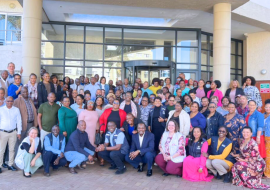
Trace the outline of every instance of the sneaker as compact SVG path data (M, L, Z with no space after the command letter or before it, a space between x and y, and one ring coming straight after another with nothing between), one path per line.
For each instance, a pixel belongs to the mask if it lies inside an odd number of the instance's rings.
M223 182L226 183L230 183L231 181L231 173L229 173L231 172L227 173L224 175L224 179Z
M126 168L125 166L124 168L120 169L119 169L114 173L117 175L125 173L127 169Z

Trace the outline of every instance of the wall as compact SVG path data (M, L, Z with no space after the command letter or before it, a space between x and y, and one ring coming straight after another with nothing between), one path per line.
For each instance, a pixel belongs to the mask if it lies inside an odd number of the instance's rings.
M19 44L13 45L8 45L0 46L0 70L4 70L7 69L7 65L10 61L11 62L15 63L16 67L16 70L19 70L21 68L22 60L21 61L22 53L22 46L20 42Z
M249 34L246 40L246 48L247 66L246 64L247 71L247 75L251 75L251 76L255 77L256 80L268 80L270 75L270 46L270 32L261 32L257 33L253 33ZM260 73L262 69L266 69L267 70L267 74L263 75Z
M23 11L23 9L18 1L2 0L0 2L0 12L11 13L22 13ZM15 7L12 5L10 4L14 4L15 6Z

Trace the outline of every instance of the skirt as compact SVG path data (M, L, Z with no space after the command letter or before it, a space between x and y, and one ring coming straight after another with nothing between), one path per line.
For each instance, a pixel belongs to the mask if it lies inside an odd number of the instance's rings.
M261 135L260 138L260 144L258 145L260 154L262 158L266 158L266 153L265 140L263 135ZM252 137L255 141L256 141L256 137Z
M265 172L264 170L264 175L269 178L270 178L270 137L265 137L266 154L266 160L265 158L266 165Z

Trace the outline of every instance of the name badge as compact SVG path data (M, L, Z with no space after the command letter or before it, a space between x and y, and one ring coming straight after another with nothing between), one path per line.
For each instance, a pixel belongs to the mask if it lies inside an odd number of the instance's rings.
M200 146L198 146L197 149L200 149Z
M222 147L225 147L225 145L222 145Z

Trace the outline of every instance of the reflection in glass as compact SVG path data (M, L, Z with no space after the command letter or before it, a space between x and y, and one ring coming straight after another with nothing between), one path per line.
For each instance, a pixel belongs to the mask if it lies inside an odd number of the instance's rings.
M98 74L99 76L103 76L103 72L102 74L103 69L101 68L85 68L85 76L88 77L94 77L95 74Z
M210 56L210 65L213 66L213 51L211 51L209 52Z
M122 29L120 28L105 28L105 43L110 43L121 44L122 42Z
M123 53L123 59L124 61L133 60L163 60L174 61L174 53L173 48L169 47L153 47L135 46L124 46Z
M105 76L107 81L112 80L115 82L115 81L120 80L121 80L121 69L105 68L104 71L104 76Z
M50 42L42 42L41 45L41 58L63 58L64 56L64 43Z
M104 67L121 67L122 66L121 62L104 62Z
M66 59L83 59L83 50L84 48L83 44L71 43L66 43Z
M85 66L95 66L102 67L103 65L103 63L101 62L97 62L85 61Z
M65 66L83 66L83 61L79 61L73 60L75 61L71 60L73 61L66 60L65 62Z
M231 68L236 68L236 56L232 55L231 56Z
M237 55L238 61L238 69L242 69L243 60L242 57L238 56Z
M177 69L197 69L197 65L191 64L177 64L176 68L177 66Z
M85 53L85 59L90 60L102 60L103 58L103 45L90 44L86 44L85 47L86 48Z
M236 54L236 42L235 41L231 41L231 54Z
M177 62L180 63L197 63L197 53L198 49L196 48L177 48Z
M124 29L124 44L130 44L149 45L159 45L163 46L164 45L175 45L175 31L167 30L157 30L137 29Z
M208 35L201 34L201 49L207 49L208 50L207 36Z
M198 46L197 33L196 31L177 31L177 46Z
M83 75L83 68L81 67L65 67L65 76L67 76L71 78L71 79L75 79L81 77L79 76Z
M214 51L213 50L213 36L210 36L210 50Z
M6 29L8 30L6 36L7 34L6 38L7 36L7 41L21 41L21 26L22 20L21 16L19 16L7 15L7 27Z
M51 40L60 41L64 41L64 25L47 24L42 24L42 32L41 36L42 40L46 40L50 41Z
M128 78L130 82L131 80L133 83L133 67L125 67L125 78ZM148 79L147 80L148 82Z
M86 42L92 42L99 43L103 43L103 27L88 27L87 25L86 30Z
M63 67L54 67L46 66L42 66L42 68L43 68L49 73L51 74L49 75L56 75L60 81L61 78L61 81L64 77Z
M84 26L79 26L67 25L66 28L66 41L70 41L83 42L84 40Z
M41 60L41 64L44 65L64 65L64 61L62 60Z
M207 65L208 64L207 61L208 51L202 50L201 51L201 64L203 65Z
M123 46L110 45L106 45L104 46L105 54L105 60L110 61L121 61L122 48L121 47Z

